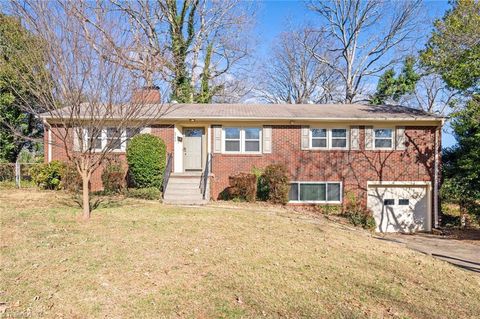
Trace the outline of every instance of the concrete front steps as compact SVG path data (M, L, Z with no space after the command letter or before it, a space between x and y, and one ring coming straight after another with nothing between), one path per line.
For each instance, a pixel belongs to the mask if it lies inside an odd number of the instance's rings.
M204 201L201 191L200 187L201 177L201 172L187 172L185 173L172 173L169 178L163 200L163 202L167 204L190 205L203 205L208 203L208 195Z

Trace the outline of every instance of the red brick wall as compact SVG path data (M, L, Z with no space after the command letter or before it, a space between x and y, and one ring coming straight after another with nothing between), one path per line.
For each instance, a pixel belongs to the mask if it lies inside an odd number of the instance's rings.
M64 144L67 144L69 154L73 149L73 138L66 138L67 143L64 143L65 129L61 127L52 127L52 160L58 160L68 162L68 155ZM151 125L151 134L158 136L163 139L166 145L167 153L173 153L174 125ZM91 190L94 191L102 190L103 186L101 178L103 167L101 166L93 172L91 180ZM125 168L127 168L126 161L126 156L124 152L114 152L107 157L114 158L125 164ZM44 147L46 162L48 159L48 133L46 129L45 134L45 140L46 142Z
M403 151L388 151L364 150L364 127L360 126L360 150L334 150L330 151L312 150L301 150L301 127L293 125L280 125L272 127L272 154L253 155L213 154L212 165L212 172L215 176L211 181L211 197L217 199L219 195L228 185L228 177L240 172L251 172L253 167L262 168L272 163L283 163L288 167L291 180L300 181L343 181L343 194L351 191L361 199L366 200L367 181L433 181L435 127L406 127L407 149ZM168 153L173 153L174 141L174 125L158 125L152 127L151 133L162 138L166 144ZM53 128L52 135L53 144L52 149L52 160L68 161L63 143L53 133L64 133L63 128ZM101 174L102 169L100 168L94 172L91 183L93 191L102 189ZM115 153L121 160L125 162L125 153Z
M407 149L403 151L364 150L364 127L360 127L360 150L333 150L329 151L319 150L301 150L301 127L292 125L281 125L272 127L272 154L249 155L213 154L212 165L212 171L215 176L211 183L211 190L212 198L218 198L219 194L228 186L228 177L240 172L251 172L253 167L262 168L272 163L283 163L288 167L291 181L343 181L343 194L350 191L354 193L362 200L366 201L367 181L429 181L433 180L434 141L435 127L406 127Z

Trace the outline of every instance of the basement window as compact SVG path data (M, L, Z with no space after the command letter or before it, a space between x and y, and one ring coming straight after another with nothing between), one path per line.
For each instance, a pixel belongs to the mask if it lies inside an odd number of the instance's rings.
M341 193L341 182L293 182L290 184L289 197L289 201L292 202L319 203L340 203L342 198Z

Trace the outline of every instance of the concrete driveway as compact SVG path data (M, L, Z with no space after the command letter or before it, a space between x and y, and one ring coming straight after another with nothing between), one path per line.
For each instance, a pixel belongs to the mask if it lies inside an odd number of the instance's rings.
M460 240L445 238L427 234L404 235L402 234L389 234L381 237L377 237L378 239L385 240L402 244L409 248L432 256L441 259L461 268L480 274L480 245L470 243Z

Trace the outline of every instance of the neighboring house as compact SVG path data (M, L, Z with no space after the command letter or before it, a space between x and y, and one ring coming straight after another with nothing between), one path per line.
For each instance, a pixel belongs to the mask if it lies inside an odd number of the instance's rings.
M219 104L172 104L163 116L142 130L158 136L165 141L171 160L172 173L166 188L165 201L175 203L195 203L202 202L203 185L201 176L207 167L210 172L209 181L204 193L207 199L218 199L220 194L228 185L228 177L241 172L251 172L253 168L262 168L272 163L282 163L287 166L291 180L290 203L297 204L338 205L345 204L348 197L353 196L368 205L375 217L378 231L429 231L438 225L438 195L440 162L442 117L429 114L419 110L396 106L378 106L354 104L331 105ZM54 145L55 134L51 134L50 129L55 130L55 121L46 115L45 156L47 160L65 160L65 151ZM99 169L92 178L92 190L102 190L101 173ZM121 159L125 159L123 144L116 153ZM151 103L148 107L154 108L159 106ZM104 127L106 139L109 132Z

